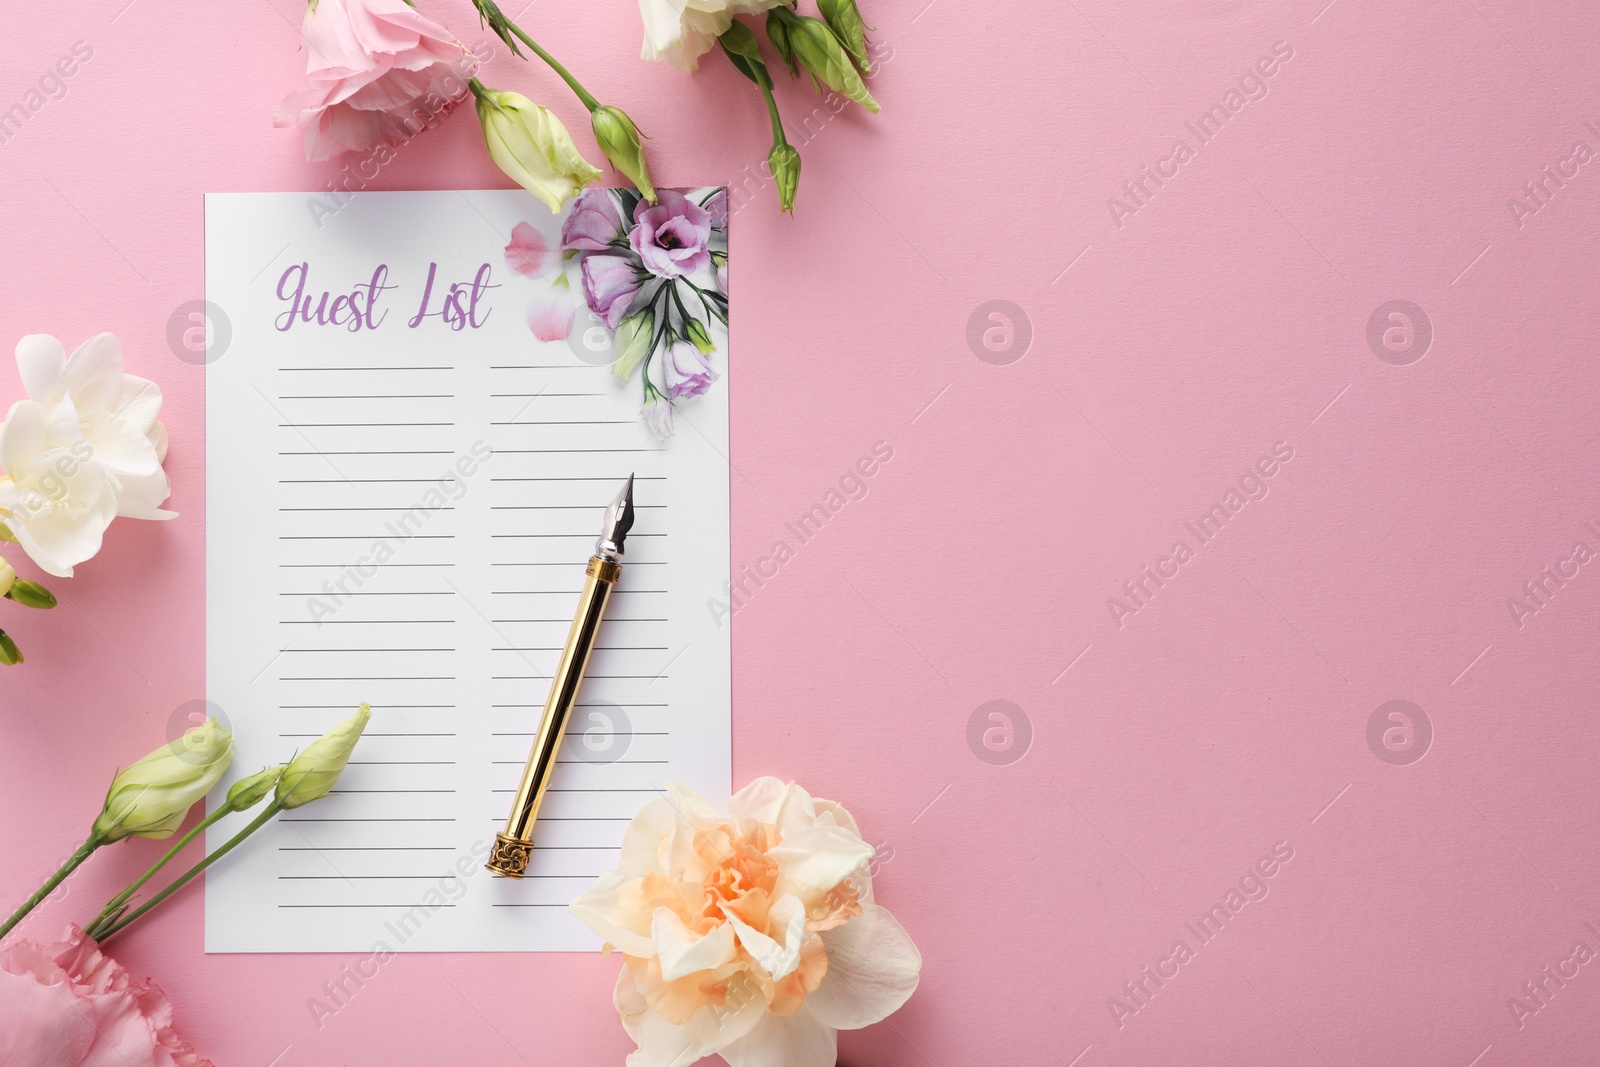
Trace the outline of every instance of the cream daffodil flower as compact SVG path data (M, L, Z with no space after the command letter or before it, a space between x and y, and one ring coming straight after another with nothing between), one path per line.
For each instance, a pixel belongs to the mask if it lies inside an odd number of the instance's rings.
M670 782L665 795L646 802L624 833L620 863L570 906L575 915L624 956L614 1000L625 1029L639 1048L627 1058L629 1067L663 1067L718 1054L735 1067L833 1067L837 1031L871 1025L899 1008L917 987L922 959L904 929L873 898L867 863L874 854L845 808L773 778L760 778L732 797L726 818L685 786Z

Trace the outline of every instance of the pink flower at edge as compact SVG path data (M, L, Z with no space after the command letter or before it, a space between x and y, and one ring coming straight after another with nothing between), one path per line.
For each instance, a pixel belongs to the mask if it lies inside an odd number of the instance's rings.
M704 394L719 376L699 350L691 342L679 341L653 355L647 369L648 378L655 391L672 399L685 399Z
M364 151L401 144L416 134L439 125L467 94L466 78L476 59L442 26L417 12L402 0L321 0L307 9L300 28L307 60L307 84L286 97L274 114L274 126L304 126L306 157L317 162L345 150Z
M680 193L662 189L659 204L652 206L642 200L635 212L635 226L629 236L629 245L647 269L658 276L671 279L694 273L710 264L711 214Z
M156 986L135 982L121 965L106 955L76 926L68 927L63 941L47 946L23 938L0 952L0 1062L9 1067L74 1067L104 1064L132 1067L215 1067L172 1031L172 1005Z
M635 261L631 256L600 254L584 255L581 269L583 289L589 308L604 320L608 328L615 330L625 316L640 288L640 280Z
M569 250L584 251L605 251L623 232L623 222L615 200L606 189L588 189L577 197L562 230L562 247Z
M512 231L511 241L504 248L507 265L516 273L531 277L542 277L548 268L553 264L555 253L543 234L528 222L524 221L516 224Z

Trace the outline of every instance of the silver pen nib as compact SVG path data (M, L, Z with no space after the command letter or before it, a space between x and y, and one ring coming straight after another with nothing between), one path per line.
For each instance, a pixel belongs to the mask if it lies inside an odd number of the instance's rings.
M632 527L635 515L632 495L634 475L630 474L626 483L606 509L599 538L596 543L596 555L610 559L623 555L625 537Z

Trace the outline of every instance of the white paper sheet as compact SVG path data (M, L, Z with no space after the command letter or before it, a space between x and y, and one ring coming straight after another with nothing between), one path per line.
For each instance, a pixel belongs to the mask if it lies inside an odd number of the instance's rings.
M212 870L205 885L208 952L591 950L600 942L566 912L567 903L612 864L627 819L667 781L683 780L712 797L727 796L730 774L729 631L707 600L724 599L729 573L726 335L711 360L723 378L677 410L677 435L663 445L640 423L641 381L621 382L589 351L607 338L584 304L570 261L535 277L509 269L505 249L520 222L557 246L563 222L523 191L362 193L346 200L300 194L225 194L206 198L206 266L211 338L207 376L208 696L238 738L229 782L289 756L367 700L375 714L336 795L284 814ZM536 835L535 858L522 882L493 877L481 867L494 833L502 826L574 607L603 510L631 471L639 516ZM284 319L304 265L307 293L359 294L337 325ZM572 342L536 340L527 313L563 299L578 301ZM208 833L210 848L223 843L246 819L234 815ZM454 282L464 283L453 315L438 315ZM375 309L360 295L382 264ZM416 319L432 264L434 279L426 315Z

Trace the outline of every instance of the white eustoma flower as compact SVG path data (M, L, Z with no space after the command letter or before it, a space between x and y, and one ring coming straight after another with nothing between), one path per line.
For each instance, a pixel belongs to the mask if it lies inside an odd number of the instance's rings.
M735 15L760 13L777 6L785 0L639 0L644 36L641 56L648 60L664 59L673 66L686 71L697 70L699 57L715 46L717 38L729 29Z
M837 1031L874 1024L902 1006L917 987L922 960L910 937L888 911L874 902L866 865L874 853L843 806L811 796L798 786L769 777L757 779L731 799L726 819L686 786L669 782L667 795L647 801L625 831L619 865L571 905L572 912L624 956L613 1000L626 1030L639 1048L627 1058L628 1067L670 1067L718 1053L733 1067L834 1067Z
M68 358L62 343L50 335L36 334L23 337L15 349L18 368L28 397L53 414L64 403L74 409L78 433L91 450L92 458L110 474L116 491L118 514L133 518L166 519L175 515L159 507L170 495L170 485L162 467L168 443L164 426L157 420L163 401L161 390L151 381L124 373L120 341L112 333L100 333L83 342ZM54 444L70 447L72 440L55 440Z
M61 577L72 576L74 566L98 553L104 531L117 513L116 485L79 431L76 413L70 401L63 401L50 411L30 399L13 405L0 432L0 516L26 553L46 572Z

